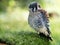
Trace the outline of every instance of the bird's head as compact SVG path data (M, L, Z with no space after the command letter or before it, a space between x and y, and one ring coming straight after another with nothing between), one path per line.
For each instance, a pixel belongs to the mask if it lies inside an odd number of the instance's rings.
M37 11L38 9L39 7L40 9L40 5L36 2L32 2L29 6L29 10L33 12Z

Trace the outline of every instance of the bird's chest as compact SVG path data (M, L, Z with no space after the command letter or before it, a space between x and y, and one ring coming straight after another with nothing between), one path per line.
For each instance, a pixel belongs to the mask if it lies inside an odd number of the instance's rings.
M42 28L43 26L43 22L42 24L43 20L41 19L41 17L42 19L41 14L37 14L37 16L35 13L34 15L30 15L28 19L28 21L31 26L32 27L38 29L38 28Z

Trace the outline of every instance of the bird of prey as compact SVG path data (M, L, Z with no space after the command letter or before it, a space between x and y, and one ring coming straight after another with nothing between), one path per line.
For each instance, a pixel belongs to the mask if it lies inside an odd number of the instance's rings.
M48 20L49 17L46 11L42 9L40 5L36 2L34 2L30 4L29 7L29 13L28 20L28 24L38 32L40 36L41 35L46 36L49 40L53 40L52 39L50 35L51 33L49 27L49 18Z

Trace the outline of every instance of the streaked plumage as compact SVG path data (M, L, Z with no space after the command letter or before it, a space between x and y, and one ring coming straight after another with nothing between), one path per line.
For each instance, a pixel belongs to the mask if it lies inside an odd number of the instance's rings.
M31 4L30 3L29 9L29 13L28 22L32 28L33 28L38 32L41 34L41 33L47 37L52 40L50 36L50 31L49 26L48 22L49 23L48 17L45 10L41 9L40 6L41 5L39 5L35 2Z

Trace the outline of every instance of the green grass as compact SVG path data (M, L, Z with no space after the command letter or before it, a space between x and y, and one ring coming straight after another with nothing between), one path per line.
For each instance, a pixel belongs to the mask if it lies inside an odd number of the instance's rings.
M8 16L5 17L5 16L1 18L0 19L0 40L4 41L8 44L7 45L11 44L9 45L60 45L60 22L58 19L54 20L56 19L52 19L50 22L51 26L50 24L51 29L51 33L53 40L54 41L49 41L45 38L41 37L40 38L36 31L29 26L27 22L28 21L22 20L12 19Z

